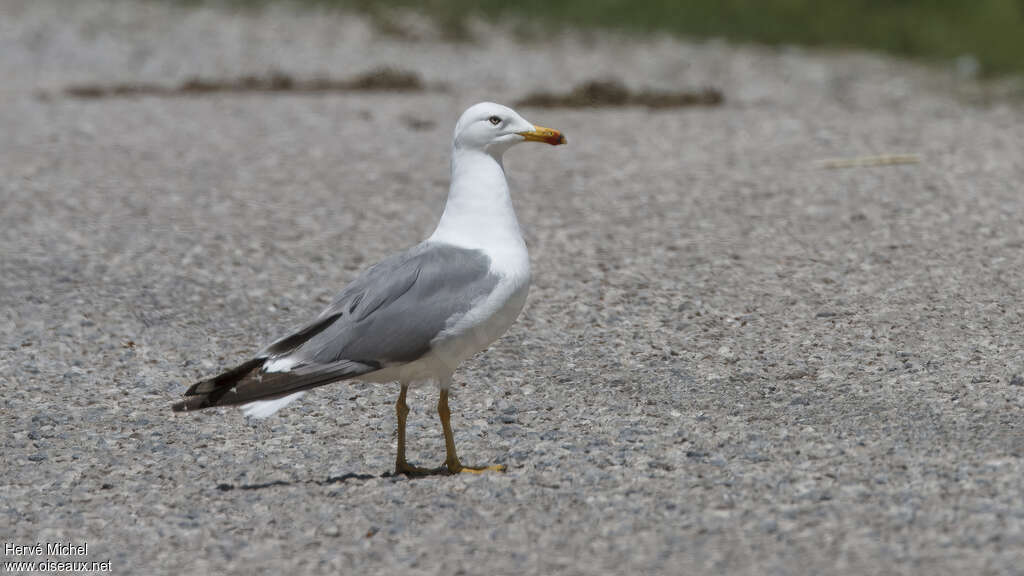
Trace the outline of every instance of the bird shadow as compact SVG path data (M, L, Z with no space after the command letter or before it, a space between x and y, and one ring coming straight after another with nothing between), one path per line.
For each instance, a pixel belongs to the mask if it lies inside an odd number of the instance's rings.
M325 486L335 484L342 484L352 480L368 480L378 477L386 477L387 473L379 476L375 476L371 474L347 473L341 475L329 477L323 480L310 479L306 480L290 481L278 480L264 483L244 484L237 485L229 483L223 483L217 484L216 489L225 492L236 490L260 490L270 488L285 486L308 485L314 485Z
M266 489L270 488L303 485L310 485L327 486L337 484L344 484L351 480L370 480L374 478L395 478L404 477L410 480L415 480L437 476L446 476L451 475L446 468L441 467L418 474L398 474L389 471L376 475L371 474L349 473L329 477L323 480L312 479L292 481L278 480L262 483L244 484L220 483L216 485L216 489L223 492L238 490L246 491Z

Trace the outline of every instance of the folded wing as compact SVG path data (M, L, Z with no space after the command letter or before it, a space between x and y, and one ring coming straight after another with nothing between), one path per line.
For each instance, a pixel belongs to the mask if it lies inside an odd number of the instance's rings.
M316 319L264 348L252 359L222 374L195 384L186 391L184 399L173 405L175 412L277 399L339 380L352 379L386 367L414 361L430 351L438 336L490 293L500 279L490 272L490 260L483 252L437 243L423 243L374 265L345 288Z

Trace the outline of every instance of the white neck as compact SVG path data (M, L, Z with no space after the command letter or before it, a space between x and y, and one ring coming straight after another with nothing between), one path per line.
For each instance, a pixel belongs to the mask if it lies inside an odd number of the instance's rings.
M496 158L483 151L464 150L455 148L452 155L450 189L445 208L437 227L428 241L438 241L487 252L493 258L511 252L525 254L525 246L514 210L500 157Z

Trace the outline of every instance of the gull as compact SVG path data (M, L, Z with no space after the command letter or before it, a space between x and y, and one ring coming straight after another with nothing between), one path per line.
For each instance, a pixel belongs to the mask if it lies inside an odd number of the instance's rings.
M269 344L250 359L225 372L192 385L172 407L176 413L220 406L241 405L246 415L264 419L301 397L309 389L340 381L399 382L400 389L396 405L398 440L395 473L409 475L505 470L504 465L474 467L462 465L456 451L447 399L453 375L459 364L496 341L513 324L525 304L530 281L530 269L527 249L513 208L502 160L507 149L520 142L567 143L561 131L533 125L507 106L488 102L473 105L460 116L454 131L450 187L444 211L431 237L370 267L344 288L314 320ZM407 392L410 384L433 381L439 388L438 410L447 454L443 468L423 469L406 462Z

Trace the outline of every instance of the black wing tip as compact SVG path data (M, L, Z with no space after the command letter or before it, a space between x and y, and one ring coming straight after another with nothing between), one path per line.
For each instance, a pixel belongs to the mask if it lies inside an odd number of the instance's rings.
M174 402L171 407L172 411L176 413L193 411L198 410L212 406L214 402L211 402L210 393L206 392L196 391L199 387L209 382L209 380L204 380L190 386L183 395L183 399Z
M184 398L171 405L172 412L185 412L204 409L217 405L223 405L234 404L235 402L226 401L225 396L231 397L235 386L264 362L265 357L260 356L249 360L233 368L214 377L203 380L191 385L184 393Z
M177 413L198 410L212 406L208 394L193 395L189 396L186 392L186 397L182 400L175 402L171 407L172 411Z

